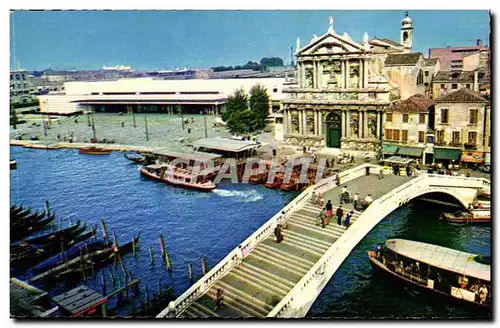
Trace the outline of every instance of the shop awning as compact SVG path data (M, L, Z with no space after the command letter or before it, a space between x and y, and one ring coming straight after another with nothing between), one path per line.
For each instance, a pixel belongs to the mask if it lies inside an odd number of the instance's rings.
M411 156L416 157L422 157L423 149L423 148L418 147L400 146L397 152L397 155Z
M462 152L461 160L462 162L475 163L483 163L485 159L484 156L484 152Z
M382 153L388 155L393 155L397 152L398 148L398 146L386 144L383 144L382 147Z
M440 148L434 147L434 157L435 159L448 160L455 160L459 161L461 157L461 150L459 149L445 148Z

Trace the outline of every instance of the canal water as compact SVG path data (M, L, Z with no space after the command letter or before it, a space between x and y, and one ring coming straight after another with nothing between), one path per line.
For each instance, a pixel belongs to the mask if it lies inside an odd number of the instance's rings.
M188 277L188 263L192 264L195 278L201 276L201 258L206 257L209 267L214 266L296 195L253 185L222 183L214 193L205 193L182 190L140 177L137 167L119 153L103 156L80 155L76 150L40 150L12 147L10 157L17 160L18 168L10 173L10 203L30 206L34 209L43 209L45 200L49 200L60 224L67 226L79 219L99 226L98 235L103 236L98 223L104 217L111 235L115 233L120 243L129 242L137 233L141 233L138 255L124 255L124 263L133 276L141 279L141 295L120 306L113 314L125 316L143 300L146 284L151 295L157 292L159 280L163 286L172 286L177 296L191 286ZM403 238L427 242L480 254L490 254L490 227L450 225L436 220L443 208L413 206L400 209L387 217L360 242L327 285L310 310L307 317L385 318L404 317L468 317L481 315L469 309L455 306L408 288L402 288L378 275L373 275L365 252L389 238ZM164 236L167 250L172 261L173 271L169 274L160 258L159 234ZM94 278L87 279L85 284L100 292L101 269ZM67 287L57 285L46 289L53 295L63 292ZM120 265L110 266L117 276L122 276ZM151 265L148 246L153 247L155 262ZM108 290L112 289L110 277L105 275ZM21 279L30 278L27 272Z

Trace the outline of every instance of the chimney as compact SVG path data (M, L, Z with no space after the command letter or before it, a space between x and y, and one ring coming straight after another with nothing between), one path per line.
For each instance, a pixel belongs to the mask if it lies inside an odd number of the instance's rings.
M482 46L482 40L481 39L477 39L477 46Z
M478 72L476 69L474 72L474 77L473 90L477 92L479 91L478 78Z

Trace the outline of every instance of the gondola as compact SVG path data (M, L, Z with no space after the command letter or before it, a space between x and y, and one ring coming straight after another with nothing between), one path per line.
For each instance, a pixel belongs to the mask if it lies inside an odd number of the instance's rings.
M22 211L23 209L22 205L16 206L18 205L12 205L10 208L10 210L11 216L16 214Z
M131 161L135 163L142 164L144 164L145 160L145 157L140 155L134 155L124 154L124 157Z
M29 215L31 211L31 208L29 208L25 210L21 210L20 212L15 213L11 213L10 217L12 221L13 220L17 220L17 219L25 217Z
M16 160L10 160L10 169L15 169L17 168L17 164Z
M38 273L45 272L60 265L77 257L88 252L92 253L102 249L106 245L101 241L89 242L91 243L83 242L77 243L66 251L62 252L45 260L32 268L33 273Z
M11 229L10 234L11 238L11 242L17 241L33 233L41 230L45 228L45 226L54 221L55 219L55 214L51 215L45 219L39 221L30 225L30 226L26 227Z
M76 236L70 239L64 240L60 240L59 243L49 243L44 245L28 246L23 250L18 248L17 253L11 251L11 267L17 270L31 267L42 261L43 261L54 255L59 253L65 249L71 248L78 243L86 240L92 236L95 236L96 230L94 227L92 230ZM85 226L81 228L85 230Z
M44 240L44 242L32 243L25 241L15 244L10 247L11 256L14 254L21 254L26 251L32 249L38 249L42 248L48 250L51 255L60 252L62 247L66 248L67 246L72 244L86 229L86 224L66 234L57 236L58 235L52 234L50 235L49 239Z
M30 215L20 218L18 218L11 220L10 224L11 228L19 228L24 226L28 226L37 222L41 221L46 215L45 213L39 213L38 211Z
M62 238L66 236L70 236L73 234L78 234L76 233L79 229L81 221L79 219L75 224L67 228L53 232L43 235L27 239L22 242L28 245L45 244L54 239L58 239Z
M82 249L82 260L78 261L66 266L65 271L56 271L44 276L40 279L44 279L46 282L63 280L68 283L72 282L76 282L80 280L80 278L90 270L95 270L104 266L107 264L116 260L116 254L123 254L132 251L133 247L139 243L140 235L139 233L132 241L121 246L106 246L87 255ZM76 256L73 260L80 257ZM44 272L50 271L48 269Z

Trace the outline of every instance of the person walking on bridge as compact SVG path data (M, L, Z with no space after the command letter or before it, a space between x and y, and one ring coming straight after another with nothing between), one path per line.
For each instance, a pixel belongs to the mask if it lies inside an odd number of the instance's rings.
M223 297L223 292L221 288L218 288L216 294L215 300L215 304L214 311L217 311L218 309L222 309L225 307L223 303L224 295Z
M326 223L327 225L329 220L332 216L332 212L333 208L331 201L332 200L328 200L328 201L325 207L326 207L326 213L327 219L326 218Z
M348 228L350 225L350 221L354 213L355 212L351 210L346 216L344 223L344 225Z
M341 225L342 221L343 213L342 205L341 205L337 208L336 212L337 220L338 225Z

